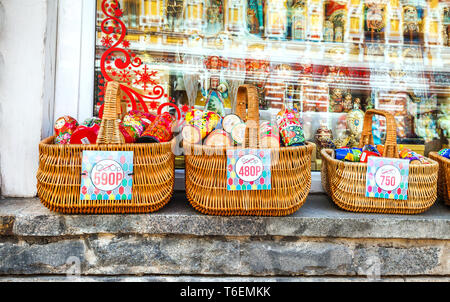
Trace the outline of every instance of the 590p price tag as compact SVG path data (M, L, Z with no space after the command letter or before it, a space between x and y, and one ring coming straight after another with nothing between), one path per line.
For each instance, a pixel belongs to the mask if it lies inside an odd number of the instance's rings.
M84 151L82 165L81 189L80 196L81 200L131 200L132 196L133 178L132 180L133 168L133 152L121 152L93 151Z

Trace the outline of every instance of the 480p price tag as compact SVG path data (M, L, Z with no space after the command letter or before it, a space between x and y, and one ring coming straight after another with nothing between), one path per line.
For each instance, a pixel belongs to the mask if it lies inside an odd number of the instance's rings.
M227 188L229 191L264 190L271 190L271 153L270 149L235 149L233 150L227 150L227 162L228 166L227 177Z

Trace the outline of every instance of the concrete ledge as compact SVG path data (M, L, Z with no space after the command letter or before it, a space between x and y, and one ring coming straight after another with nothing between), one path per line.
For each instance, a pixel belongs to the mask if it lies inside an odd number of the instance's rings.
M288 217L219 217L202 215L190 207L183 194L177 193L171 203L160 212L146 215L114 215L68 216L52 213L42 206L37 199L9 199L0 201L0 274L4 281L19 281L27 276L43 280L73 275L101 280L125 280L131 277L138 277L143 281L162 280L188 280L192 278L210 278L204 280L216 280L230 278L246 281L257 280L262 277L277 280L281 278L303 278L314 281L314 278L341 278L341 280L390 279L422 278L426 280L450 277L450 210L439 202L424 214L411 216L348 213L337 209L325 195L311 195L302 209Z
M105 277L93 277L71 276L42 276L40 277L0 277L0 282L203 282L214 283L219 282L232 283L236 282L249 283L254 282L261 283L266 282L270 283L275 282L372 282L374 281L387 282L450 282L450 277L388 277L377 279L373 279L365 277L209 277L187 276L147 276L135 277L127 276Z
M184 194L180 193L175 193L172 201L164 208L158 212L146 215L83 215L71 216L52 213L43 206L38 199L12 199L0 200L0 235L43 237L66 236L76 236L90 234L171 234L205 236L284 236L307 237L348 238L370 238L431 239L450 240L450 208L439 201L428 211L419 215L392 215L351 213L340 210L324 195L310 195L304 206L296 213L287 217L220 217L203 215L195 211L189 204Z

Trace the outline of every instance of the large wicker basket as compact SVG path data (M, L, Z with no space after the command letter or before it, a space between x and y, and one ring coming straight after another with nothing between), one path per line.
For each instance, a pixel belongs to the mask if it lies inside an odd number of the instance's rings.
M439 163L438 189L438 195L441 200L443 200L446 205L450 206L450 188L449 184L450 178L450 159L441 156L436 152L430 152L429 157Z
M37 185L38 195L42 203L52 211L69 214L147 213L156 211L168 203L173 193L174 181L174 156L172 152L174 141L160 144L124 144L118 127L117 118L119 109L116 102L121 99L118 96L120 92L118 82L109 82L105 97L105 108L101 127L96 145L55 145L53 136L42 141L39 146L39 167L37 175L38 184ZM80 191L82 167L82 157L83 151L134 151L133 197L130 201L119 200L115 201L107 200L80 200Z
M291 214L298 210L304 203L311 187L311 156L315 144L309 143L305 146L284 148L271 148L271 157L278 159L272 163L272 189L264 191L227 191L227 161L226 150L234 147L227 148L213 147L202 145L195 145L184 141L183 146L185 150L186 174L186 192L188 199L193 207L204 214L227 216L235 215L262 216L282 216ZM242 85L238 90L236 114L247 122L246 141L245 146L255 148L259 146L258 132L259 126L259 108L256 88L249 85ZM246 111L247 100L248 102L248 118Z
M438 162L428 159L432 164L410 164L409 169L408 200L396 200L366 197L366 181L367 163L361 163L345 162L335 159L334 151L330 149L325 149L320 152L323 158L322 173L322 185L335 204L341 208L348 211L357 212L391 213L402 214L415 214L423 212L430 208L434 203L437 197ZM385 150L382 157L399 158L396 140L396 123L394 117L388 112L377 110L368 110L365 115L363 130L360 142L360 148L365 145L374 143L372 133L372 119L375 114L384 116L386 119L386 132Z

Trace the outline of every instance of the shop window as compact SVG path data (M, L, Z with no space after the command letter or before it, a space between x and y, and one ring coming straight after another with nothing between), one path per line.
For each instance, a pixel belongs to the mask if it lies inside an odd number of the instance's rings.
M225 115L235 109L237 88L244 83L254 84L258 88L261 119L271 120L283 106L295 110L302 120L305 139L316 143L318 148L354 146L358 143L362 115L367 109L374 108L390 111L396 117L398 142L422 154L432 150L438 150L448 143L450 135L450 76L450 18L448 2L435 0L196 0L97 0L96 80L95 111L99 115L103 102L105 83L111 80L120 81L123 94L122 107L124 111L132 109L155 111L167 104L164 110L177 111L182 115L193 108L213 110ZM384 120L376 119L374 131L376 143L384 140ZM321 160L318 151L313 161L313 169L320 170Z

